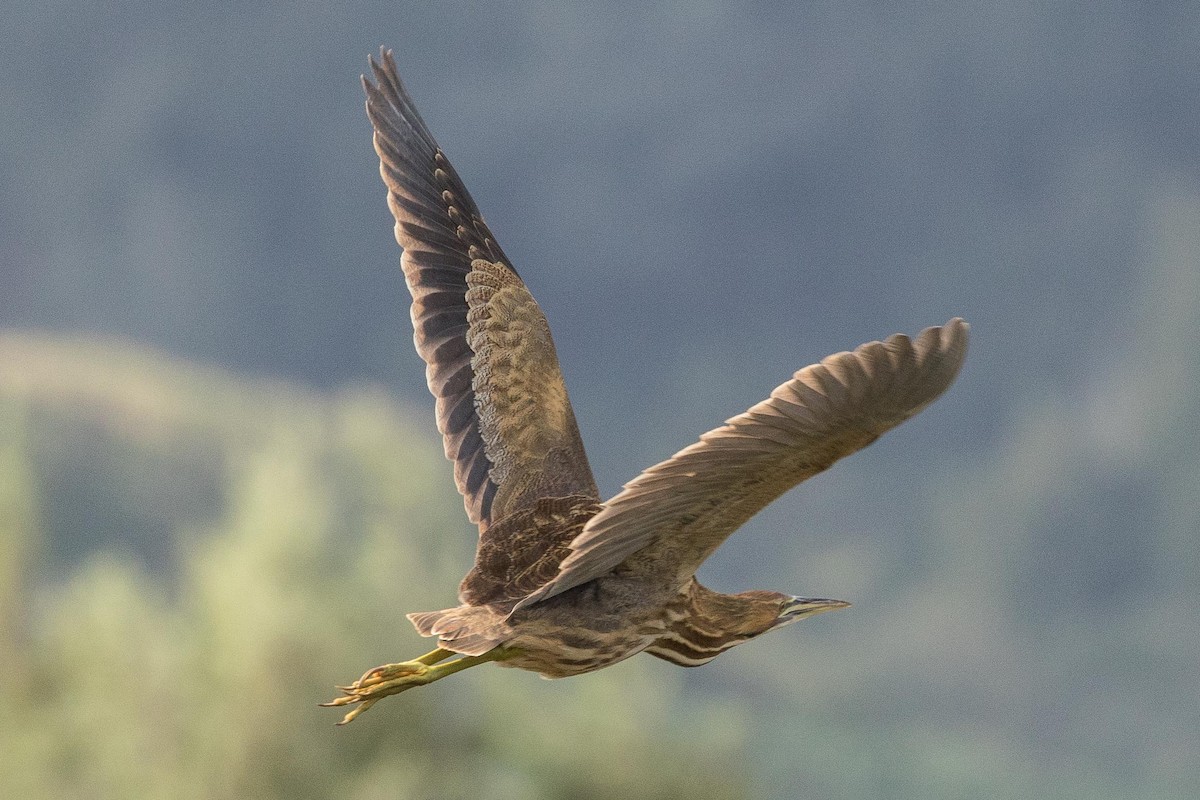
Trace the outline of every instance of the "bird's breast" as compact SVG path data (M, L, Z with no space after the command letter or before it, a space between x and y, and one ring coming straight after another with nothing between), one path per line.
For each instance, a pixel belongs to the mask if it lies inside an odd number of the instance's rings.
M654 643L664 632L687 614L686 603L681 597L652 597L632 591L619 581L601 579L575 588L528 609L532 613L512 619L513 635L506 643L516 654L500 664L530 670L549 678L565 677L595 671L635 655Z

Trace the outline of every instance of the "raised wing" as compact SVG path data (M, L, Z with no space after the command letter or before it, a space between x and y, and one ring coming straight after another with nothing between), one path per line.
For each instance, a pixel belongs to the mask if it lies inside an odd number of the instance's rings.
M582 496L598 498L544 315L503 253L461 181L421 119L400 80L390 51L382 51L380 61L370 60L375 82L364 79L368 112L395 223L395 237L403 249L401 263L412 298L415 349L427 363L428 386L436 399L437 423L470 519L484 532L494 520L532 505L539 497Z
M825 358L821 363L804 368L772 392L771 396L665 461L647 469L606 504L573 541L556 577L516 606L515 610L603 575L631 557L644 559L664 574L683 582L736 528L785 491L874 441L882 434L920 411L948 388L959 371L967 350L968 324L956 318L944 326L928 328L914 340L900 334Z

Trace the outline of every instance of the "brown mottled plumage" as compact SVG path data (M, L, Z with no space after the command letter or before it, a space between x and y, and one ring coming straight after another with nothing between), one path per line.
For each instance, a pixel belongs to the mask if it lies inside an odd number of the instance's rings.
M328 705L360 704L342 720L348 722L381 698L489 660L559 678L599 669L642 651L686 667L705 663L728 648L798 619L849 605L840 601L756 591L727 596L702 587L693 576L698 567L732 532L783 492L868 444L933 401L952 383L965 356L968 326L960 319L923 331L914 341L901 334L832 356L799 371L766 399L634 479L609 501L601 502L582 444L546 320L417 112L398 77L390 51L371 63L375 83L364 79L370 116L413 306L414 339L437 403L437 421L468 515L481 531L475 564L460 586L459 607L408 615L420 634L438 638L439 648L419 659L375 668Z

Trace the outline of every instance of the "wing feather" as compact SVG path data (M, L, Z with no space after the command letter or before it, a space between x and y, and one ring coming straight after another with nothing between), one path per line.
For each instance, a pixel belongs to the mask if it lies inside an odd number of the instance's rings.
M821 363L804 368L772 392L771 396L665 461L651 467L629 483L594 516L575 539L555 578L521 601L515 610L606 574L632 557L651 562L673 580L684 581L737 528L786 490L874 441L883 433L919 412L947 389L956 377L966 353L969 326L959 318L943 326L926 329L914 340L900 334L825 358Z
M483 533L498 518L530 506L540 497L569 495L599 499L567 395L546 318L501 250L458 175L436 143L398 77L391 51L383 51L379 60L370 60L374 81L364 78L368 114L375 131L374 142L395 223L395 236L404 251L401 262L413 301L414 344L427 365L427 383L437 402L437 424L468 514Z

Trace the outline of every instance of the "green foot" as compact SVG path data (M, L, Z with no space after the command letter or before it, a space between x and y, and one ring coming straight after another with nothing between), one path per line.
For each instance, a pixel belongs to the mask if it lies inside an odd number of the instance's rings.
M446 663L439 663L456 654L451 651L439 648L415 660L380 666L369 671L351 685L337 687L343 692L343 696L319 705L327 707L336 707L358 704L355 708L351 709L338 724L344 725L352 721L384 697L402 692L434 681L475 665L503 658L503 651L499 648L479 656L462 657Z

